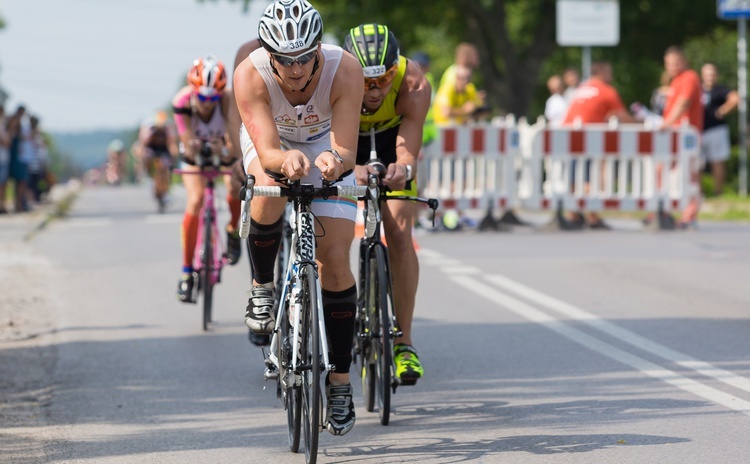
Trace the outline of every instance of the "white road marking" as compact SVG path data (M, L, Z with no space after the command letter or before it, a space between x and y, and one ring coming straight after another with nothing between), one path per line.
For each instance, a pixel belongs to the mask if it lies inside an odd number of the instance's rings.
M695 371L705 376L713 378L734 387L750 393L750 379L741 376L667 347L630 331L591 313L538 291L500 275L491 275L484 278L494 284L570 318L584 323L626 343L684 367Z
M455 282L483 297L508 309L522 317L547 328L577 343L594 351L633 368L648 376L661 380L678 388L733 410L738 411L750 416L750 402L741 399L683 376L676 372L662 367L607 343L548 315L533 307L494 288L477 281L474 277L462 275L449 277Z

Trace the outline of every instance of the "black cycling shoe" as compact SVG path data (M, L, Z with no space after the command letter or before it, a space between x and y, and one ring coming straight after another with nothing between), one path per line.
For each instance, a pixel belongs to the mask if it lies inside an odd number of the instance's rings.
M239 260L241 256L241 241L238 232L231 233L227 231L227 250L226 254L227 260L230 265L235 265Z
M177 298L181 301L185 303L195 303L194 290L194 278L192 274L183 274L183 275L178 284Z

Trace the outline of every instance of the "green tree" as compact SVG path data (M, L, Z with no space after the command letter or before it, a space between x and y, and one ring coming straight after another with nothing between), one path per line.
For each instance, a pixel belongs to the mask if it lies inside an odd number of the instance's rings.
M403 51L424 50L435 58L433 73L437 76L452 60L454 46L462 40L476 44L481 56L480 83L486 89L495 108L501 113L530 116L537 116L548 94L543 84L550 74L560 72L568 65L580 66L581 56L580 48L558 46L556 42L556 0L413 0L406 2L399 0L313 0L313 4L320 10L328 33L340 38L351 27L363 22L384 22L397 34ZM647 102L651 92L658 84L664 49L673 44L684 45L692 39L718 34L724 34L735 26L717 18L714 1L654 0L624 0L620 2L621 38L618 47L594 47L593 58L612 61L616 78L615 84L626 102L637 100ZM252 0L234 0L242 2L246 11Z

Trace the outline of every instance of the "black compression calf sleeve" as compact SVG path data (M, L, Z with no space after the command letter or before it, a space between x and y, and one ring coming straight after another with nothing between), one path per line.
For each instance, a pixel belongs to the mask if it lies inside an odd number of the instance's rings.
M260 284L273 282L274 278L274 263L279 249L283 225L283 218L279 218L279 220L270 225L266 225L260 224L251 219L249 235L247 239L249 254L250 254L254 280Z
M335 365L335 373L348 373L352 362L352 351L356 309L356 285L351 288L337 292L322 289L322 297L327 335L329 344L329 354L330 362Z

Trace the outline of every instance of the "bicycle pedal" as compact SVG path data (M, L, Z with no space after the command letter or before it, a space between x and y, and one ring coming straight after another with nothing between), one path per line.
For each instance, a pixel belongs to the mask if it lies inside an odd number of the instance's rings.
M267 367L264 372L264 380L276 380L280 377L278 371L269 369Z
M406 379L398 378L396 382L400 385L407 386L411 386L416 385L418 378L410 379ZM395 392L395 388L394 386L394 390Z

